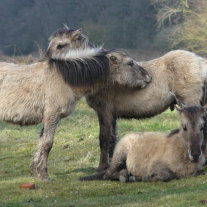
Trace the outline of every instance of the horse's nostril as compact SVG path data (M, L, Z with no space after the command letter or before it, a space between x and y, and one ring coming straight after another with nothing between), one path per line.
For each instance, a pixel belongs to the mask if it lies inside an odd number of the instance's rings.
M192 155L194 163L195 162L197 162L198 161L201 154L200 152L196 153L193 153Z

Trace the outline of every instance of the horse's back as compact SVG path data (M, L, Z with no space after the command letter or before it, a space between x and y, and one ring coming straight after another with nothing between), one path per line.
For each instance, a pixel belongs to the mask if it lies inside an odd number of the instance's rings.
M25 65L21 65L10 63L0 63L0 119L6 121L24 125L27 124L35 124L41 122L42 118L42 114L44 98L44 75L40 69L38 68L38 64Z
M133 142L129 151L127 155L126 165L129 172L130 173L135 176L141 177L147 175L151 167L156 160L158 160L162 159L162 154L164 154L166 149L166 139L167 139L165 135L161 133L147 132L143 133L135 133L130 135L129 137L129 141L132 140L132 136L133 138Z
M167 76L169 81L170 90L174 93L178 101L189 106L196 105L200 105L201 100L203 95L203 88L205 84L206 76L207 72L204 63L206 59L202 58L191 52L183 50L175 50L167 53L161 57L154 60L158 67L161 63L165 66L163 75ZM156 67L156 65L153 66Z
M205 60L204 59L191 52L180 50L175 50L177 51L172 51L166 54L164 58L166 66L166 68L169 72L169 73L173 74L174 80L171 85L173 91L177 97L177 99L181 99L179 101L189 106L196 105L200 105L201 102L203 97L203 88L205 84L206 76L206 70L201 63Z

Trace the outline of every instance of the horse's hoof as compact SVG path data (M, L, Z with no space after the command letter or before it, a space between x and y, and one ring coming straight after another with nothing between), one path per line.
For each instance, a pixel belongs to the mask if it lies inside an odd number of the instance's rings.
M33 177L44 182L48 182L52 180L52 178L48 176L44 175L46 176L37 175Z
M125 183L129 181L128 180L125 176L121 175L119 176L119 180L121 183Z
M123 183L125 183L129 181L128 171L126 169L122 169L119 173L120 174L119 177L119 181Z
M34 178L36 178L45 182L47 182L51 180L52 180L48 175L46 172L40 173L37 169L36 165L35 164L31 164L30 166L30 170L31 174Z
M129 178L129 182L136 182L136 180L135 176L130 176Z
M50 177L46 177L48 178L41 178L42 181L47 182L51 181L53 179Z

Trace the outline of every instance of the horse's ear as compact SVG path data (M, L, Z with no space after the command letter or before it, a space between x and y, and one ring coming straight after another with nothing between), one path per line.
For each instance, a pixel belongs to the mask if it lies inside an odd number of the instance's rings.
M80 35L82 33L82 29L80 29L82 28L78 29L73 32L72 33L72 39L77 39Z
M112 55L108 58L110 58L110 60L113 64L117 64L118 62L118 58L116 56Z
M69 30L69 28L67 24L63 24L63 27L68 30Z

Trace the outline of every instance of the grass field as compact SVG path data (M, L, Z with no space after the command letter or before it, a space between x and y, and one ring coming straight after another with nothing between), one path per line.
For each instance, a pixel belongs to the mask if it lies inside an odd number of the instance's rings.
M66 207L93 206L102 207L117 206L132 207L136 206L149 207L160 207L164 206L175 207L207 206L207 175L172 181L167 183L160 182L150 183L123 183L108 181L102 181L82 182L77 179L81 176L85 176L94 172L98 164L99 157L98 134L98 125L97 118L94 112L86 105L85 101L81 101L78 105L75 113L70 117L63 120L60 124L56 132L54 146L50 154L49 161L49 171L53 181L47 182L42 182L31 177L29 170L29 164L35 149L36 141L42 125L27 127L16 126L0 122L0 207ZM142 120L121 120L118 122L119 132L119 137L129 132L136 131L157 131L168 132L179 125L177 118L176 112L168 111L154 118ZM25 182L35 182L37 188L33 190L23 190L19 188L19 185Z

